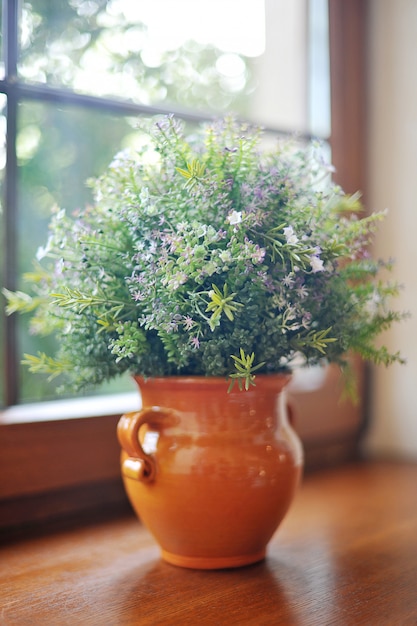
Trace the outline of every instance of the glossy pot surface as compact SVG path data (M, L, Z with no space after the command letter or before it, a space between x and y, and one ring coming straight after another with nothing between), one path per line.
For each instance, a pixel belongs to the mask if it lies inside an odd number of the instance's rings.
M269 541L288 510L301 476L302 468L302 448L298 438L288 423L283 391L290 377L280 376L256 376L256 386L241 392L237 386L228 394L228 383L222 378L193 378L181 377L145 379L136 378L142 397L143 410L122 416L118 426L118 435L122 448L122 474L127 494L137 515L154 536L161 548L162 557L172 564L194 568L209 569L241 566L263 559Z

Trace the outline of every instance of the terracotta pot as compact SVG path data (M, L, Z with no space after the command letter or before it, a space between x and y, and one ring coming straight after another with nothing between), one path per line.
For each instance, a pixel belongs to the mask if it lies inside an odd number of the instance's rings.
M236 385L231 393L227 393L228 383L222 378L196 378L181 377L145 379L136 378L142 396L143 410L122 416L118 425L118 437L123 450L121 458L123 480L129 499L136 513L160 545L163 559L178 566L202 569L237 567L263 560L268 543L290 506L302 472L302 448L298 438L288 423L283 390L290 378L285 376L256 376L256 386L241 392Z

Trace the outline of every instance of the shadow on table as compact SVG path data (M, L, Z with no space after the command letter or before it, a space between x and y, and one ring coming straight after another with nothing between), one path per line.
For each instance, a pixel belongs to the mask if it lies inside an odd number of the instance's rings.
M296 600L288 590L287 580L297 581L301 593L303 586L303 573L283 562L269 558L259 563L245 567L227 570L191 570L170 565L161 560L155 560L131 570L129 574L118 580L117 593L123 613L118 624L135 624L156 626L161 623L165 626L191 624L195 625L252 624L258 626L270 624L293 624L297 622L291 606Z

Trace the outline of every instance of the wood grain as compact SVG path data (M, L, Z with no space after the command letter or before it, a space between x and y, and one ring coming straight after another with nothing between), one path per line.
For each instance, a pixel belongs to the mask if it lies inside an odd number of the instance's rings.
M367 120L366 116L367 80L366 56L368 11L369 0L329 0L329 37L331 112L331 135L330 140L332 155L332 162L336 169L334 180L348 193L361 192L366 206L366 150Z
M347 626L412 626L417 624L417 464L378 463L353 465L307 476L291 511L271 543L267 559L262 563L242 569L204 572L183 569L163 563L159 557L159 550L146 530L132 517L12 543L2 548L0 555L0 624L7 626L45 626L197 625L224 625Z

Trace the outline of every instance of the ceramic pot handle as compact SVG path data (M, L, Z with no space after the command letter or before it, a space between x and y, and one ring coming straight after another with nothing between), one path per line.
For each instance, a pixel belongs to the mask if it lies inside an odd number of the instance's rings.
M168 409L164 409L157 407L145 407L140 411L127 413L121 417L118 423L117 430L118 439L122 448L129 456L122 461L122 472L124 476L144 482L151 482L155 479L156 473L156 463L155 458L144 451L139 440L139 430L145 424L154 427L158 425L158 422L165 421L173 413Z

